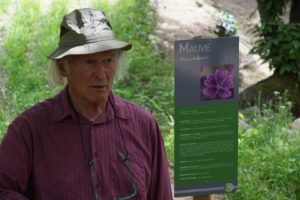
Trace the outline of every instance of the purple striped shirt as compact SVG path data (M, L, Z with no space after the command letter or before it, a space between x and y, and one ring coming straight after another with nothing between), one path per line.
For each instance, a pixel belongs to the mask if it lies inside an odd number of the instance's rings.
M85 160L86 155L92 155L94 162L95 176L95 186L100 200L108 200L129 194L133 191L130 174L124 163L117 154L118 149L125 153L125 144L126 146L139 194L131 199L152 200L168 200L172 199L168 169L168 165L161 135L158 125L152 116L144 110L112 94L110 96L116 112L114 112L112 105L108 103L105 111L93 122L79 115L83 136L82 138L76 116L68 102L66 88L61 93L53 98L38 104L23 113L12 122L0 146L0 200L94 200L89 167ZM121 130L124 137L124 143L121 134ZM118 126L119 119L120 129Z

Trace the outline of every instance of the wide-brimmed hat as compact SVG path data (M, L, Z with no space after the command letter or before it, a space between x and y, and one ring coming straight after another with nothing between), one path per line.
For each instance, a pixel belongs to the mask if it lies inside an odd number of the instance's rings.
M77 9L65 15L61 24L60 35L60 40L57 49L48 56L48 58L53 59L59 59L65 56L70 55L90 54L108 50L119 49L125 51L131 49L132 45L123 41L117 40L114 35L111 24L110 23L103 12L95 9L87 8L82 9Z

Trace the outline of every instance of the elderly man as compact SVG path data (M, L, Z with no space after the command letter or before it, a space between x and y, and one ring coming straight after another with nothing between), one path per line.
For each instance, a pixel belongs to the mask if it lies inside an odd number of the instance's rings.
M115 75L122 69L121 62L122 52L131 49L131 45L115 39L110 23L102 12L94 9L78 9L64 16L61 26L59 47L48 57L55 63L50 69L56 81L60 82L65 79L67 83L65 89L56 96L32 107L16 118L10 125L0 147L0 200L7 200L77 200L123 200L127 199L156 200L167 200L172 199L168 171L168 165L160 131L156 122L148 112L114 95L112 91Z

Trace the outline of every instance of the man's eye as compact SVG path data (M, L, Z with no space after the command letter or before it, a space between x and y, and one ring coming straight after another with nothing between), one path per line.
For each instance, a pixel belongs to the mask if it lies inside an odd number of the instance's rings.
M112 61L112 59L105 59L103 62L106 64L110 64Z
M86 64L91 65L95 63L95 61L90 59L89 59L85 61Z

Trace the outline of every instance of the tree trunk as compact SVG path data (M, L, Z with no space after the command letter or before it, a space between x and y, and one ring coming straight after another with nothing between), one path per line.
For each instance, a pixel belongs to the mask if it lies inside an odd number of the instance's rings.
M289 19L290 23L300 23L300 0L292 0L291 6L290 17Z
M266 20L272 20L281 16L284 12L286 8L287 2L287 0L256 0L257 4L257 6L261 20L261 22L265 21Z
M266 18L266 16L264 14L262 7L261 0L256 0L257 4L257 7L259 14L261 20Z

